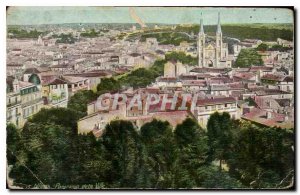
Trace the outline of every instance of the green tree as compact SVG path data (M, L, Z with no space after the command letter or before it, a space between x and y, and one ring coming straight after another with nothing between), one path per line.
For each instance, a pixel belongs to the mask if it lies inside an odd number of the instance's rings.
M234 67L249 67L253 65L259 66L263 65L263 61L261 56L259 55L255 49L242 49L239 54L235 63L234 62Z
M232 147L232 129L233 123L230 117L229 113L225 112L221 113L215 112L216 113L212 114L208 120L207 127L208 144L210 148L209 149L209 156L211 160L218 159L219 161L220 171L222 168L222 160L226 160L229 159L231 152L230 154Z
M15 180L16 183L22 183L33 187L36 184L45 184L53 187L56 183L67 184L70 180L70 174L69 163L73 163L67 160L68 154L71 150L70 145L71 138L69 138L74 136L71 129L62 126L51 124L32 123L28 122L21 132L23 145L22 152L18 157L18 161L14 166L12 170L11 175Z
M268 128L260 127L246 123L241 123L239 131L234 140L233 155L232 157L228 162L231 174L242 181L247 186L255 188L278 188L290 185L290 183L294 174L294 153L292 149L293 145L293 133L288 130L277 128Z
M167 61L163 59L160 59L156 60L152 66L151 65L150 69L156 72L158 76L162 76L164 72L164 65Z
M190 118L188 118L181 124L177 125L175 132L174 131L177 148L178 157L177 155L176 165L175 184L177 188L192 188L200 185L202 177L197 174L196 170L205 164L207 156L208 148L207 142L207 138L203 129L198 125L197 121Z
M83 117L87 115L87 104L97 99L97 94L95 93L91 90L83 90L76 93L72 96L71 97L68 103L68 108L69 108L78 112L82 115L80 116Z
M263 52L268 50L269 46L267 44L263 43L259 44L261 45L258 45L256 49L259 51L263 51Z
M169 61L170 60L174 60L179 61L184 64L193 65L197 65L198 61L198 59L186 54L187 53L183 52L179 51L181 52L175 52L167 53L165 56L165 60Z
M113 78L103 78L99 84L97 86L97 92L98 94L102 94L110 91L116 91L120 89L121 87L121 86L118 80L116 80Z
M145 146L147 159L147 166L151 171L149 178L151 182L151 186L149 187L156 188L170 188L174 187L175 164L174 163L176 159L176 150L174 136L172 132L172 128L168 122L159 121L155 119L148 123L144 124L141 128L141 137L143 142Z
M122 85L127 87L130 86L134 88L143 87L145 87L153 82L158 75L157 72L154 71L150 69L140 68L131 72L127 75L125 77L121 77L119 80Z
M6 135L7 153L7 160L9 165L16 163L16 156L18 153L20 149L20 143L21 139L20 135L20 131L14 124L9 123L6 127Z
M139 170L142 167L140 158L142 154L142 148L140 138L136 130L131 122L120 120L109 122L109 124L105 127L105 133L102 138L102 140L104 147L108 152L104 159L111 163L111 168L108 175L107 174L105 180L110 187L125 188L133 188L137 186L137 177Z
M44 124L51 124L58 125L64 127L68 127L72 129L74 135L77 135L77 120L81 118L81 113L75 110L67 108L51 108L49 109L40 109L42 110L31 117L28 121L29 124L32 123L43 125ZM27 122L24 127L25 129L27 125Z
M210 165L211 166L203 166L196 170L196 171L199 176L199 177L203 178L202 183L201 181L200 187L206 189L206 188L211 189L240 189L244 187L245 187L240 181L232 177L228 174L228 172L218 170L218 168L214 166Z
M96 185L94 184L98 183L102 184L102 188L105 187L110 187L105 179L110 175L110 171L114 168L112 166L112 162L107 160L105 156L109 155L110 151L106 150L102 144L101 140L95 138L92 132L91 132L86 135L78 135L76 141L76 148L78 152L76 158L76 162L73 167L73 172L75 173L72 178L74 183L83 185L86 184L91 184Z

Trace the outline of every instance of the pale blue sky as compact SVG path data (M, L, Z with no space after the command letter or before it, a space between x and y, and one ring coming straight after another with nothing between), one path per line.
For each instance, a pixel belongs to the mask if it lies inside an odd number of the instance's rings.
M231 8L195 7L134 7L137 15L142 19L144 23L192 24L199 23L201 11L203 15L204 24L216 24L217 20L217 13L220 12L221 16L221 21L223 24L236 23L293 23L293 14L292 10L280 8ZM44 24L71 23L135 23L135 20L130 16L129 7L10 7L7 12L7 25Z

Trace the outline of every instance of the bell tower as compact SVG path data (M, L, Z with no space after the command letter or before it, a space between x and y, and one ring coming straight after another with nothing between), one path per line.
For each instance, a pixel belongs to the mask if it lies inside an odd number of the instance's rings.
M222 46L223 48L222 39L222 33L220 21L220 13L218 13L218 21L216 35L216 63L215 63L217 67L220 65L220 61L222 58Z
M198 37L198 66L200 67L204 67L205 65L205 35L203 25L203 21L202 14L201 12L200 27Z

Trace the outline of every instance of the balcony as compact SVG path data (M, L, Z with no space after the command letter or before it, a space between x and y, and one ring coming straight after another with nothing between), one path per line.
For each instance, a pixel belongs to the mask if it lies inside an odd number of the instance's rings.
M15 101L17 102L12 102L8 104L7 103L7 107L12 107L16 105L21 104L21 101Z

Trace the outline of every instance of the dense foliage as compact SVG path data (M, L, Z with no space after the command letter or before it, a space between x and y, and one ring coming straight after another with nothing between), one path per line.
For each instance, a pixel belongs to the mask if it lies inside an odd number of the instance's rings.
M43 109L27 122L22 131L17 130L13 125L7 125L7 153L10 170L9 176L14 179L14 184L26 188L38 187L43 188L62 188L80 188L88 184L95 188L155 188L159 189L174 188L224 188L228 189L239 188L293 188L294 170L293 131L285 129L258 127L248 123L236 121L229 118L227 113L220 114L216 113L211 116L206 130L202 129L194 119L188 118L174 129L166 122L155 120L145 124L138 130L131 122L120 120L111 121L106 127L103 136L97 140L92 133L85 135L77 135L76 122L81 114L71 109L61 108L53 108L47 110ZM223 165L222 169L214 162L221 161Z
M256 24L249 24L241 25L243 24L229 25L224 25L226 24L222 25L222 30L223 36L235 38L242 40L247 39L259 39L263 41L276 41L278 37L287 40L293 40L293 26L286 26L283 24L278 24L278 26L274 25L272 26L269 24L264 24L260 25ZM196 26L188 27L176 27L176 31L186 32L190 33L192 32L196 35L199 31L199 25L194 25ZM204 29L205 33L211 36L215 36L216 29L216 25L208 25L203 27L205 28Z
M193 65L197 65L198 63L198 59L197 57L193 57L189 55L188 55L184 52L170 52L172 53L168 53L165 55L165 59L168 60L174 60L179 61L184 64Z
M77 41L76 37L75 39L71 33L67 34L63 34L63 33L61 34L53 37L56 38L57 38L56 43L62 43L69 44L73 44Z
M262 44L258 45L256 49L259 51L262 51L263 52L268 50L269 48L270 47L266 44L264 43L260 43Z
M18 30L18 29L11 28L13 29L8 29L8 37L13 38L20 38L18 39L27 38L38 38L39 36L40 35L44 33L36 30L37 29L28 31L22 29Z
M293 41L293 28L292 24L244 24L229 25L223 24L222 29L223 37L228 37L235 38L240 40L249 39L259 39L263 41L276 41L278 37L286 40ZM185 33L197 35L199 31L199 25L194 25L192 26L178 26L174 29L169 28L161 29L156 29L146 30L143 32L133 33L126 38L129 40L134 40L138 38L142 41L144 41L148 38L156 38L160 44L167 44L178 45L184 41L192 43L196 41L196 37L188 37ZM208 25L203 27L205 32L208 36L215 36L216 30L216 25Z
M68 103L68 108L69 108L76 111L80 112L82 116L86 116L87 112L86 114L87 108L87 104L97 99L97 94L95 93L91 90L83 90L76 93L72 96L71 97Z
M285 52L293 49L294 48L285 47L281 45L276 44L271 46L266 45L268 44L261 43L256 49L256 50L261 51L276 51Z
M160 45L161 44L165 44L163 45L171 44L176 46L180 45L180 43L184 41L189 42L194 42L195 40L189 37L187 34L175 32L163 32L157 33L153 32L153 33L146 34L142 34L141 37L141 41L145 41L148 38L156 38Z
M157 72L151 69L141 68L140 68L131 72L127 75L123 77L120 78L119 81L123 86L136 88L141 87L145 87L153 82L159 75Z
M99 32L96 32L95 29L92 29L88 32L84 32L80 33L80 36L90 38L98 37L99 36Z
M249 67L253 65L258 66L259 66L263 65L263 61L261 55L259 55L255 49L242 49L239 54L237 58L237 59L233 65L233 67Z

